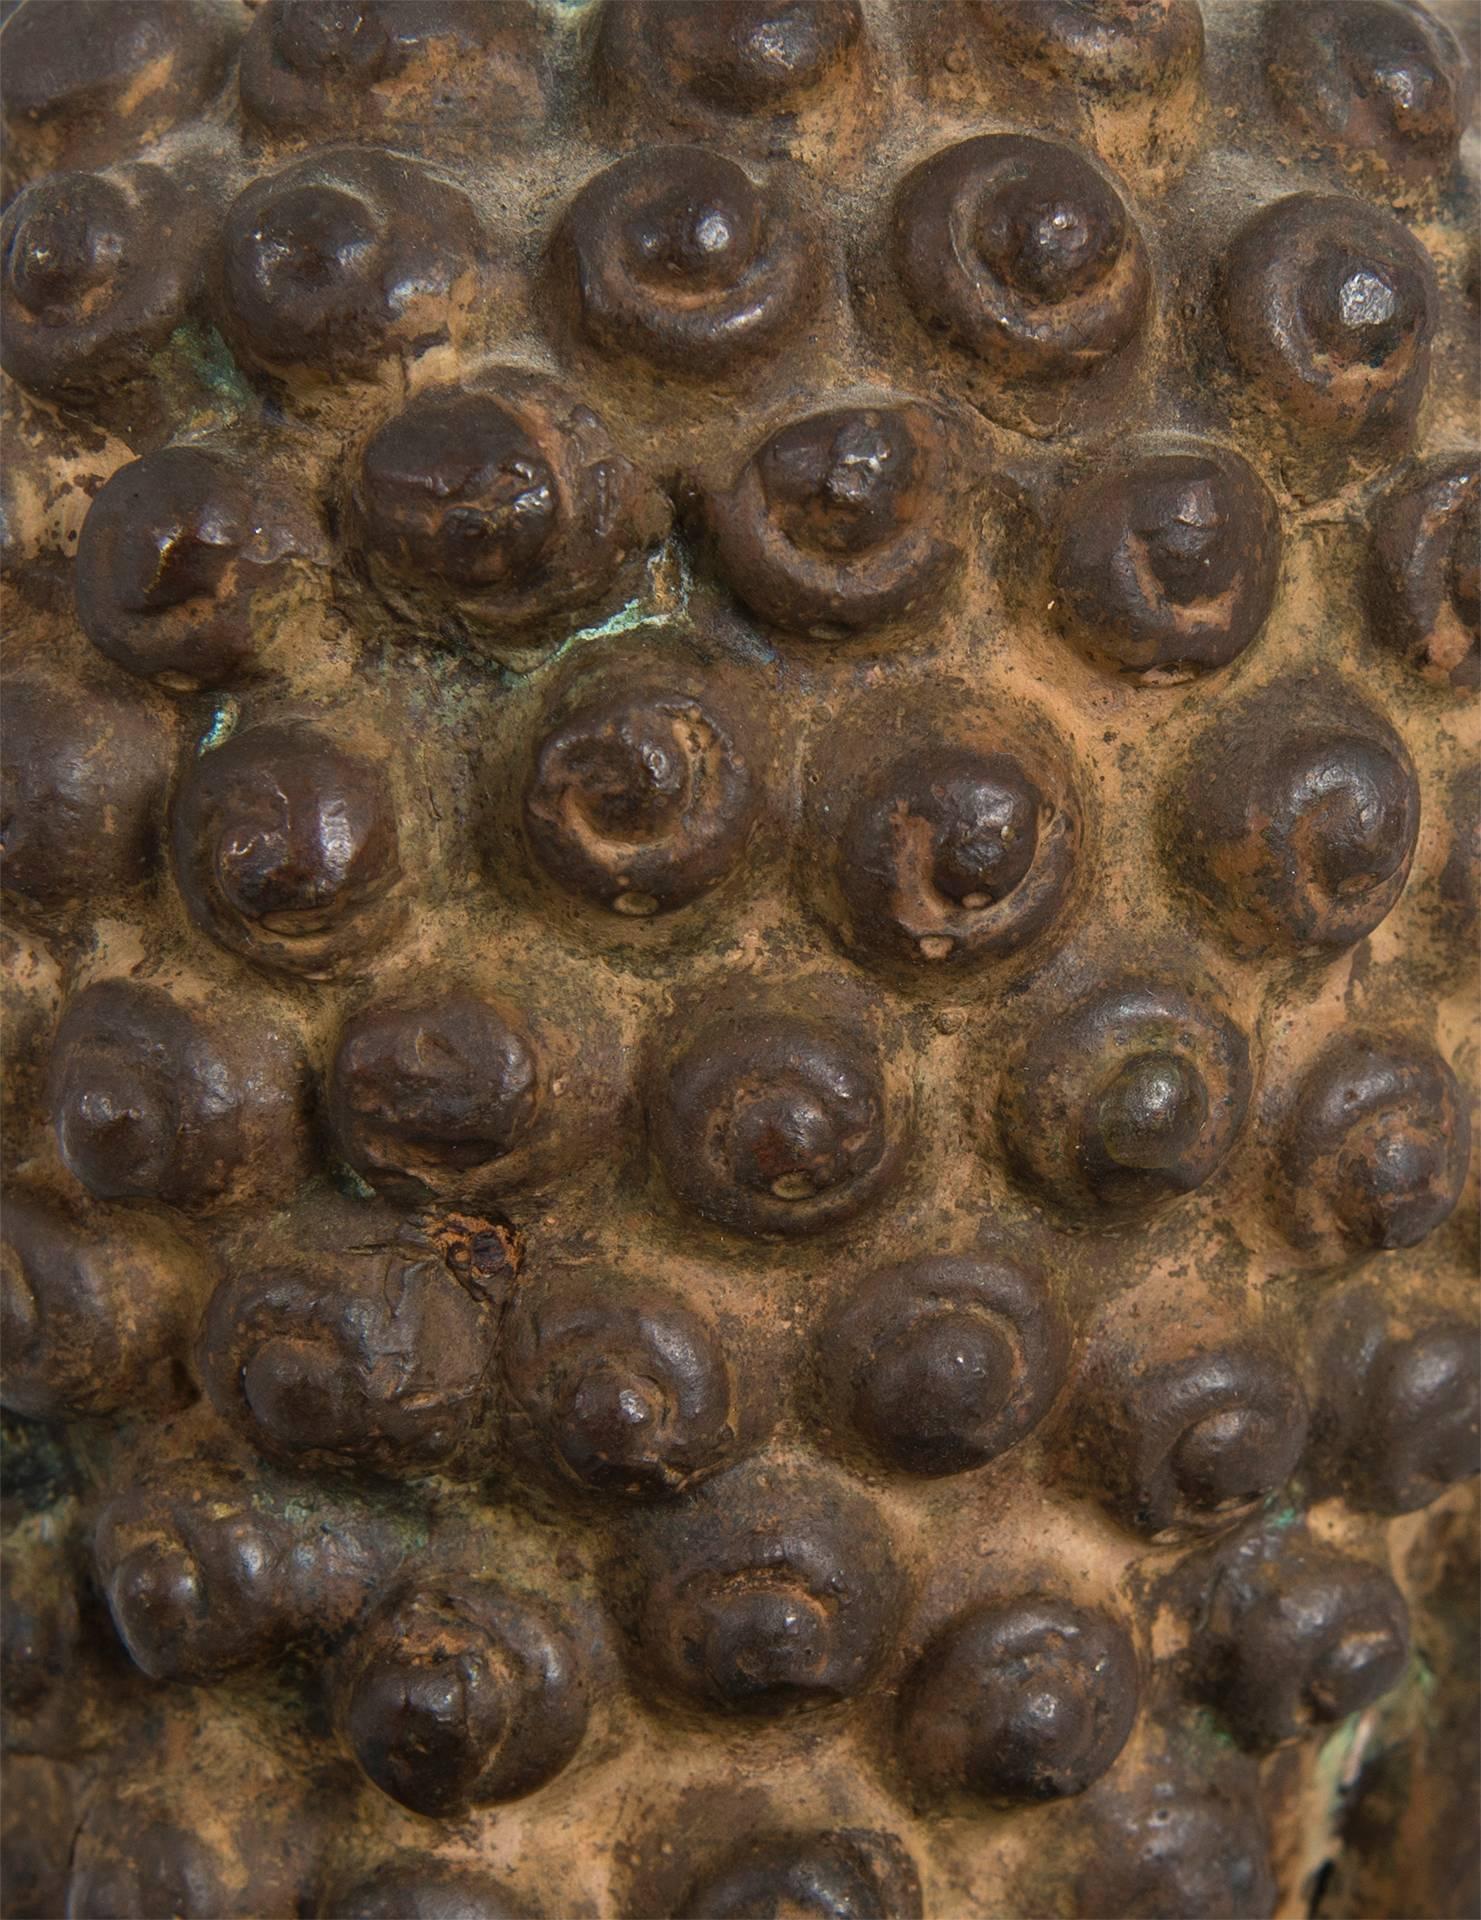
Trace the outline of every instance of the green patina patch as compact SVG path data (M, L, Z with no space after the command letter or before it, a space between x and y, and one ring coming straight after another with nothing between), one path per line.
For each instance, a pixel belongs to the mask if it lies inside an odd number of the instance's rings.
M239 704L229 696L224 696L213 713L210 725L199 741L197 748L198 755L202 755L222 745L234 732L239 718Z
M681 541L671 537L649 560L645 593L628 601L605 620L577 630L567 636L540 665L546 669L577 647L650 626L668 626L686 618L693 587L693 576L686 550Z
M1304 1519L1304 1510L1288 1500L1267 1510L1263 1517L1263 1526L1278 1531L1287 1531L1301 1524Z
M344 1161L335 1161L330 1168L331 1179L336 1188L348 1197L364 1200L372 1200L376 1197L374 1188Z
M224 339L214 326L186 323L171 335L170 345L204 387L228 405L234 415L253 410L257 403L253 389L242 373Z
M1221 1750L1232 1751L1237 1749L1238 1744L1233 1735L1209 1708L1197 1707L1190 1717L1190 1724L1195 1738Z

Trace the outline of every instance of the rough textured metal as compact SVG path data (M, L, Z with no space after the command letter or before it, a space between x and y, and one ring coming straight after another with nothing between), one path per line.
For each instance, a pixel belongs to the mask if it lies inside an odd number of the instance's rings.
M30 0L2 9L6 969L4 1913L19 1916L827 1916L1460 1916L1475 1913L1477 1327L1475 1323L1478 550L1474 32L1397 0L567 0Z

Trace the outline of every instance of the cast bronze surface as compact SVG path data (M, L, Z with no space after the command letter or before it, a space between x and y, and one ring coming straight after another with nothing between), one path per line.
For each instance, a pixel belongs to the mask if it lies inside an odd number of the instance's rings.
M1477 1910L1478 1071L1478 211L1474 9L1378 0L0 0L4 995L4 1915L20 1920L1050 1920L1468 1920Z

